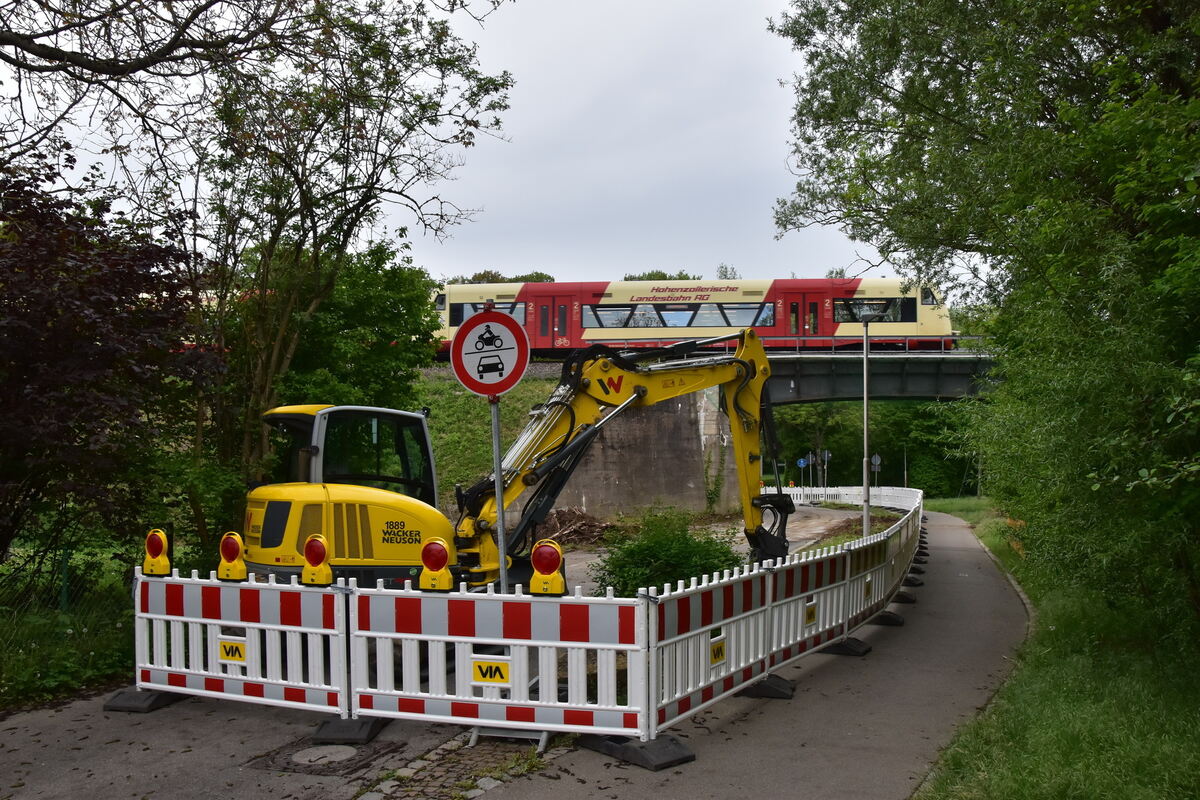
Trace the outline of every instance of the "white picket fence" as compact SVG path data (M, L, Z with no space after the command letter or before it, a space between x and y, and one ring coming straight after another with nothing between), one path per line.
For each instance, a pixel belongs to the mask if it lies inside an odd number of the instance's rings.
M434 593L343 584L323 589L266 582L226 583L210 579L136 576L136 685L142 688L321 711L347 717L389 717L528 731L583 732L652 739L669 726L765 678L773 670L845 638L886 606L905 578L919 542L921 492L887 487L871 491L874 504L907 509L907 514L887 531L850 543L639 592L632 598L575 595L561 598L465 591ZM861 503L861 490L840 487L824 495L831 500ZM800 502L812 490L785 490Z

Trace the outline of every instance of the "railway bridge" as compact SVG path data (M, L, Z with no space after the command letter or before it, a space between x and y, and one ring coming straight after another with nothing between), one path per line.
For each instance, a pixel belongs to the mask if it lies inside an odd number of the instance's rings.
M973 396L979 392L981 378L993 367L993 357L985 352L962 350L941 351L872 352L869 359L871 396L877 398L939 399ZM861 400L863 391L861 351L771 353L772 377L767 385L772 404L840 400Z

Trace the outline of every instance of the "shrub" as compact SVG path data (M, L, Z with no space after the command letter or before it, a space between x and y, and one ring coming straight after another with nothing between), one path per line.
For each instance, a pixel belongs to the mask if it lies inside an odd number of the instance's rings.
M619 534L610 540L605 555L590 568L591 577L597 582L599 593L611 586L618 596L632 596L640 588L672 583L735 567L745 560L734 549L735 534L731 531L694 530L690 528L692 516L676 510L661 510L646 513L640 520L632 533Z

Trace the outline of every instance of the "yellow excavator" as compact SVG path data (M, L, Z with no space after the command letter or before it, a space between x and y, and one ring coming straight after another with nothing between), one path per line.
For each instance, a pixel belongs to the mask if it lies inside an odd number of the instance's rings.
M770 413L763 397L770 369L763 347L752 329L729 336L684 342L651 350L621 352L600 344L573 353L563 362L561 382L546 401L531 412L530 420L502 460L503 494L497 502L494 474L465 490L456 486L458 518L454 524L436 508L436 478L425 414L370 407L307 405L276 408L263 415L272 435L280 469L273 482L253 488L247 496L245 563L252 572L281 575L303 574L305 582L328 582L329 575L399 586L408 580L426 590L451 590L463 583L476 588L497 582L500 572L497 514L528 494L515 524L505 525L506 572L536 593L562 594L562 554L553 543L531 543L532 531L549 513L568 478L603 428L630 408L647 406L714 386L721 387L721 409L728 415L746 536L755 561L787 554L784 526L795 505L785 493L760 494L762 428ZM316 566L324 568L325 581L311 579ZM733 353L712 346L737 341Z

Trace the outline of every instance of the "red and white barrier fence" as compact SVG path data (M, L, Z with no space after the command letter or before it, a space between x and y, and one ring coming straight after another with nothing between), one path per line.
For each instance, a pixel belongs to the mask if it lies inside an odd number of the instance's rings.
M345 605L337 593L345 587L320 588L274 583L224 583L211 578L180 578L177 571L169 578L144 577L138 571L135 586L135 651L137 687L333 713L345 715L348 709L345 654L346 624Z
M647 641L643 599L581 596L553 598L462 591L439 595L408 589L356 588L351 605L350 633L352 648L352 712L357 716L383 716L517 729L642 736L647 732L643 667Z
M765 678L769 672L846 637L885 607L906 578L920 538L921 492L883 487L872 492L876 504L907 509L907 514L888 530L854 542L641 592L634 598L569 596L560 598L461 590L448 593L361 587L354 581L327 588L258 582L228 583L211 579L137 576L135 587L137 687L364 717L406 718L492 728L619 735L648 740L675 723ZM856 489L836 488L828 493L844 503L862 499Z

